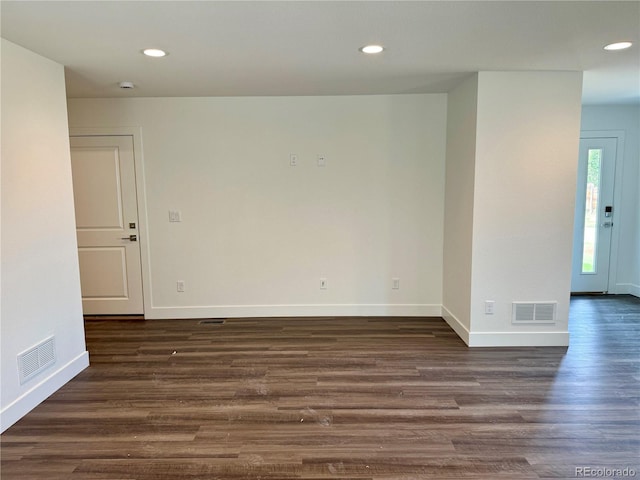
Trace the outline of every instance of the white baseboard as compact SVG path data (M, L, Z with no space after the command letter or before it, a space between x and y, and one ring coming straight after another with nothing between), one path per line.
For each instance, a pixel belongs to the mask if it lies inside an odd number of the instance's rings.
M0 411L0 434L7 429L64 385L84 369L89 366L89 353L85 351L46 378L41 381L8 405Z
M468 344L471 347L541 347L560 346L564 347L569 345L569 331L563 332L471 332Z
M464 342L470 347L509 347L532 346L569 346L569 332L472 332L454 315L445 307L442 306L442 316L447 323Z
M461 321L446 308L447 307L442 306L442 317L447 323L464 342L469 346L470 333L466 326L463 325Z
M149 311L145 312L145 318L150 319L220 318L286 317L378 316L404 316L408 317L433 316L441 317L441 305L437 304L432 305L426 304L338 304L334 305L237 305L215 306L169 307L154 307Z
M631 283L617 283L616 286L616 292L614 293L621 294L629 294L640 298L640 285L636 285Z

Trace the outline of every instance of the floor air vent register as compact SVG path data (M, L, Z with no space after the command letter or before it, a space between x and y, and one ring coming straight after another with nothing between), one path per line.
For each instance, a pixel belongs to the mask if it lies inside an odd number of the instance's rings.
M223 325L225 322L225 320L221 319L207 319L205 320L201 320L199 323L199 324L204 325Z

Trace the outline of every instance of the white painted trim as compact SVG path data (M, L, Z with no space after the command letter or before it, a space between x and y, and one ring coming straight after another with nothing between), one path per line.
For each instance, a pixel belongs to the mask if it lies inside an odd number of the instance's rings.
M550 346L569 346L569 332L475 332L469 331L465 325L443 305L442 310L442 316L447 323L464 342L470 347L516 347L533 346L537 347Z
M442 316L445 321L464 342L469 346L470 337L470 333L466 326L454 315L449 311L446 307L442 306Z
M569 346L569 331L562 332L470 332L469 347L532 347Z
M616 286L616 294L626 294L635 296L640 298L640 285L629 283L617 283Z
M141 127L131 126L127 127L69 127L69 136L133 136L134 169L135 167L137 201L138 205L138 235L140 247L142 275L143 304L145 313L152 310L152 294L150 250L150 245L148 231L148 220L144 157Z
M617 294L621 293L617 287L617 270L620 239L619 233L620 229L616 219L621 217L619 210L622 206L622 187L624 163L625 133L623 130L595 130L593 131L581 131L580 139L597 138L616 138L616 144L615 174L614 183L614 207L613 224L609 263L609 273L607 289L608 293Z
M2 433L54 393L83 370L89 366L89 355L86 350L55 372L41 381L8 405L0 411L0 433Z
M207 306L191 306L181 307L177 306L159 307L152 307L144 316L148 319L176 319L199 318L230 318L263 317L293 317L360 316L402 316L411 317L432 316L441 317L441 305L433 304L330 304L307 305L301 304L299 305L229 305Z

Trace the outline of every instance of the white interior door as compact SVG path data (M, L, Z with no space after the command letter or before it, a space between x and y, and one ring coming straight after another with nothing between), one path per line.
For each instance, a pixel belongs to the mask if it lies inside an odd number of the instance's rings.
M85 314L143 314L143 305L140 250L138 238L138 223L133 138L128 136L92 136L88 137L71 137L71 157L83 308Z
M610 254L612 231L614 224L615 209L613 205L617 138L581 138L580 145L578 171L578 182L574 228L572 279L572 292L608 292Z

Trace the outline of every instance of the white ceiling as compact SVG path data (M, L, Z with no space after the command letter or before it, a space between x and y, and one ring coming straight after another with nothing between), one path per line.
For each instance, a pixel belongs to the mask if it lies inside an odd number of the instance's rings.
M1 1L1 36L66 66L68 96L73 97L301 95L420 93L445 92L472 72L487 70L585 70L583 104L640 102L640 1L262 1ZM604 52L602 46L621 39L636 42L628 51ZM387 49L379 56L364 56L357 48L369 43L382 43ZM146 58L139 52L148 46L166 49L170 55L161 59ZM137 89L127 91L117 88L120 81L133 81Z

